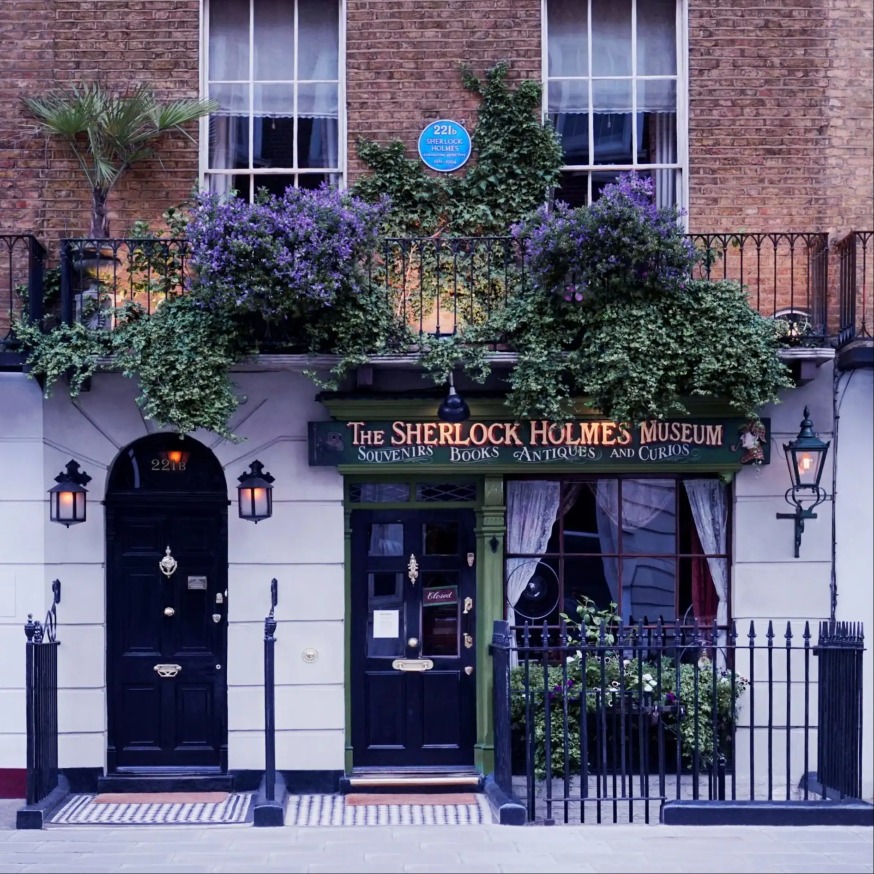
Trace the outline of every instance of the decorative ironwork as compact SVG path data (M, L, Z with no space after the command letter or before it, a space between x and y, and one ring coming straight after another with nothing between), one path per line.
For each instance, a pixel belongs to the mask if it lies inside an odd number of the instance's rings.
M419 575L418 564L415 554L411 554L407 567L408 573L408 577L414 587Z
M416 500L423 502L474 502L476 498L476 483L453 483L416 483Z

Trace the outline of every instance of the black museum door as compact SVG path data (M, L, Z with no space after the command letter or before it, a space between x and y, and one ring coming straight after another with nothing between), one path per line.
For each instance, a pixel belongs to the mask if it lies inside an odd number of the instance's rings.
M475 702L475 620L474 515L472 510L354 511L352 515L352 717L353 761L354 767L471 767L476 729Z
M175 772L224 771L227 767L227 499L222 468L207 449L187 438L184 469L174 469L160 440L145 437L124 454L112 471L107 498L107 604L108 772L167 770ZM136 477L123 477L115 468L134 466ZM178 436L157 435L174 448L180 445ZM203 486L212 484L221 486L210 494Z

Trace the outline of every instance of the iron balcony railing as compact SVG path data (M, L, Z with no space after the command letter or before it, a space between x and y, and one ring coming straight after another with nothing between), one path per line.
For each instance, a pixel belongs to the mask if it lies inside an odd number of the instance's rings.
M584 634L575 625L513 627L496 621L493 636L495 781L504 794L523 803L529 821L625 822L658 820L664 805L675 800L713 803L747 801L781 804L862 797L862 628L859 623L821 622L816 640L809 624L776 628L770 620L763 628L750 621L749 630L661 623L651 626L618 623Z
M0 234L0 370L5 365L19 365L23 360L20 344L14 333L14 322L28 315L36 320L42 319L44 292L48 290L44 280L45 248L32 234Z
M839 311L836 344L839 348L856 339L870 341L872 337L872 317L869 298L874 280L874 231L853 231L835 245L835 252L839 267L839 283L838 296Z
M785 344L823 346L843 344L856 337L871 337L868 291L871 286L871 232L855 232L830 248L826 233L701 233L688 236L702 254L695 276L740 281L746 288L751 305L761 314L787 322ZM420 335L453 336L462 325L481 322L530 281L525 245L509 237L429 238L383 238L362 269L362 281L390 295L399 318ZM95 328L112 328L118 306L133 301L148 313L169 297L187 292L191 277L189 240L169 238L119 239L70 239L61 241L60 270L49 271L60 283L59 301L48 300L50 314L67 323L80 322ZM0 272L0 286L9 300L2 329L7 349L16 346L10 329L11 319L27 311L33 318L41 315L43 296L35 291L43 285L43 249L32 236L3 237L8 254L5 277ZM265 321L263 351L295 351L295 332Z

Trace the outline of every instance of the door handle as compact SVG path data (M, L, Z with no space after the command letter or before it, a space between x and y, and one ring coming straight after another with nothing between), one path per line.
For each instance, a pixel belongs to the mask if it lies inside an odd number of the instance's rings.
M183 666L176 664L156 664L153 669L161 678L171 678L176 676L181 670Z

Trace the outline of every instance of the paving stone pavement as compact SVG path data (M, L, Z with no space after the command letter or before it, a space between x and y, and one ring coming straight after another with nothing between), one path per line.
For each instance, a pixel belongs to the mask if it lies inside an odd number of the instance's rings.
M720 827L613 825L508 827L496 825L440 826L308 827L255 828L244 824L197 826L56 826L42 830L14 830L14 810L20 802L0 802L0 873L130 872L134 874L200 872L320 872L331 874L410 872L509 872L549 872L553 874L587 872L707 874L807 874L872 874L874 870L874 829L857 827Z

